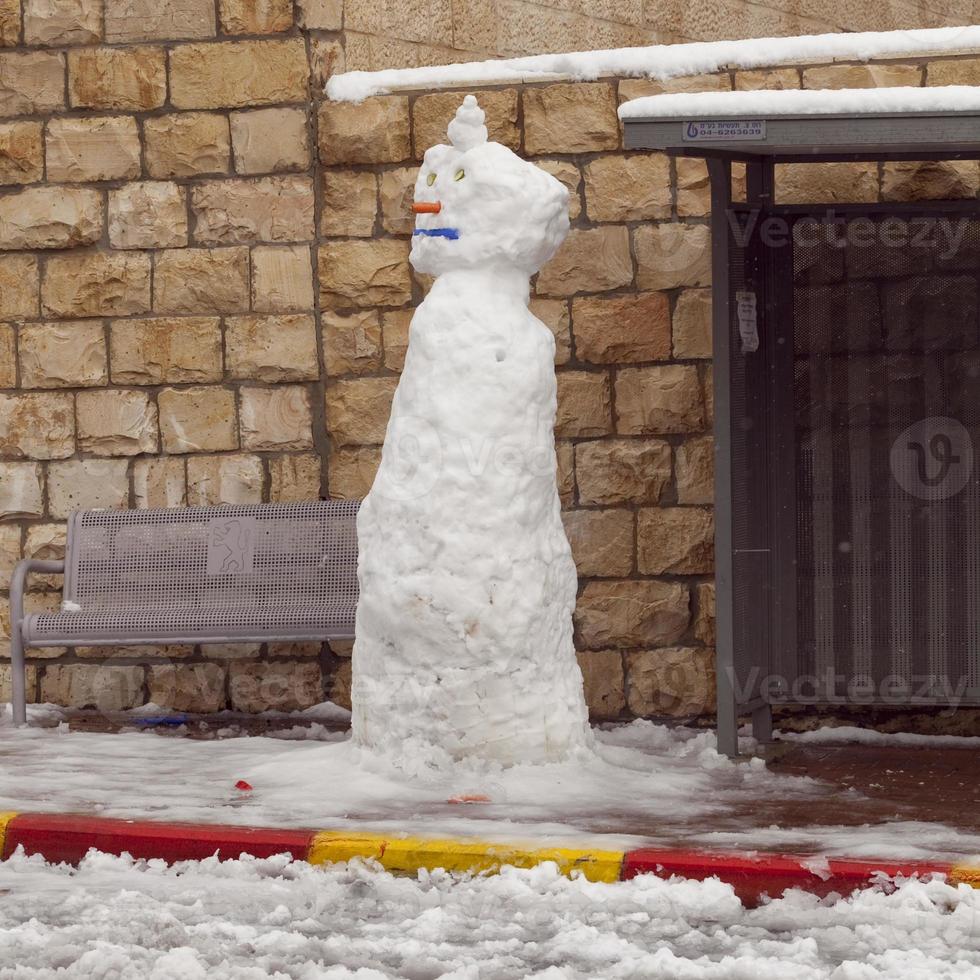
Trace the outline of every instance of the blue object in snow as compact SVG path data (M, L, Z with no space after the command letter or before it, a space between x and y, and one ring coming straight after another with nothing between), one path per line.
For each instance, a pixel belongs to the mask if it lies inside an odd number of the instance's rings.
M146 718L134 719L134 723L139 726L178 726L187 722L187 715L178 715L176 716L146 717Z
M451 228L439 228L425 229L414 229L413 236L440 237L456 241L459 237L459 233L457 229Z

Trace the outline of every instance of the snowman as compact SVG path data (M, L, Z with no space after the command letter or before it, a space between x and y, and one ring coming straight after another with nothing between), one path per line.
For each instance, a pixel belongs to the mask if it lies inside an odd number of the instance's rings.
M357 611L352 684L354 744L392 755L416 751L426 742L452 758L478 757L506 764L554 761L591 742L582 679L573 648L572 617L578 581L560 515L553 430L556 411L553 334L528 309L529 279L555 252L568 232L568 192L558 180L488 138L483 113L473 96L467 96L447 129L451 144L428 149L414 189L417 223L409 259L416 270L436 277L430 291L414 314L403 372L394 397L379 472L358 516L360 598Z

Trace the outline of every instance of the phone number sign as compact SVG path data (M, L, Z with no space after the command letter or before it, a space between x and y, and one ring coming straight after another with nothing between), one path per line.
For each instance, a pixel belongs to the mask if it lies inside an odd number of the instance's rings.
M685 142L761 141L766 139L766 120L699 120L685 122L683 137Z

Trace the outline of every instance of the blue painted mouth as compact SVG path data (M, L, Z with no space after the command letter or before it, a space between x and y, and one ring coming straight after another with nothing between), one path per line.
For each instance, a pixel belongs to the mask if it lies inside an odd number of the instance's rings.
M440 228L424 229L414 229L413 236L435 237L456 240L460 237L457 229L451 228Z

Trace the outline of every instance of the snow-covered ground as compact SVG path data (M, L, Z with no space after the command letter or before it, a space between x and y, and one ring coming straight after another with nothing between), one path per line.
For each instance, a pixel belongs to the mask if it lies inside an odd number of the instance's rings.
M564 763L506 768L474 760L455 764L420 749L411 768L396 768L380 756L351 745L347 737L319 725L289 729L274 737L246 737L206 741L160 736L144 731L101 734L68 731L67 725L16 729L0 722L0 810L86 812L106 816L289 827L342 828L354 825L386 832L471 835L498 839L629 847L643 843L667 845L680 842L719 849L769 849L879 858L924 859L980 855L980 836L938 824L904 821L864 826L841 826L819 822L822 802L833 801L839 814L849 793L811 779L768 772L760 759L733 762L715 752L715 733L637 722L597 733L598 752L581 751ZM809 825L780 825L772 805L787 800L814 815ZM459 805L447 801L462 794L488 796L489 804ZM56 714L56 709L31 708L33 718ZM324 708L312 714L337 718L339 709ZM240 778L252 785L251 793L234 788Z
M288 980L388 980L493 980L599 978L742 980L980 979L980 892L935 881L906 883L891 894L872 889L845 901L820 901L799 891L750 911L744 908L726 884L666 881L647 875L625 883L599 884L562 878L552 864L475 879L423 873L416 879L395 877L359 863L320 869L284 858L189 862L171 867L92 853L77 870L18 855L0 866L0 980L99 978L106 980Z

